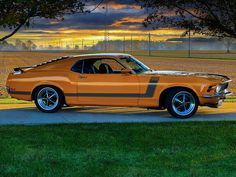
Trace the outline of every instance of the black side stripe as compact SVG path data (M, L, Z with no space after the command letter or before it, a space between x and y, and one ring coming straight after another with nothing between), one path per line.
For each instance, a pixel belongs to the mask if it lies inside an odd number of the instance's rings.
M132 97L134 98L139 97L148 98L153 97L155 92L158 81L158 78L156 77L152 77L149 82L148 87L146 91L147 92L143 94L135 93L66 93L65 96L80 97Z
M31 92L23 91L10 91L7 93L12 94L26 95L31 95Z
M132 97L134 98L139 97L148 98L153 97L155 92L158 81L158 78L156 77L152 77L149 82L148 87L146 91L147 92L143 94L135 93L66 93L63 95L70 97ZM29 95L31 95L31 92L23 91L9 91L9 94Z

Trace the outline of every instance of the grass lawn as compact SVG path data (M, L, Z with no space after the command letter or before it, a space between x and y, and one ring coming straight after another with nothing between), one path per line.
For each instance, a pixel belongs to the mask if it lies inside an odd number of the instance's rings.
M28 126L0 126L0 177L26 177L30 176L34 177L38 176L42 177L46 176L59 177L104 177L108 176L117 177L145 176L150 177L158 176L177 177L191 176L214 177L223 176L227 177L236 176L236 122L201 122L197 123L173 123L151 124L88 124L66 125Z
M33 103L29 101L27 101L19 100L11 98L0 98L0 104L22 104Z
M227 102L236 102L236 96L231 96L227 97L228 98L224 101Z

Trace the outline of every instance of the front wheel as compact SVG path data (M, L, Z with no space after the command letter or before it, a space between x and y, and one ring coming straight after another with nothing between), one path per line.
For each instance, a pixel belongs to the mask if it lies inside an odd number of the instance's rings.
M198 108L198 101L194 94L187 90L183 89L174 89L169 92L169 93L166 100L166 106L169 113L173 116L179 118L188 118L194 115L196 112Z
M35 95L35 103L38 109L43 112L48 113L52 113L56 112L60 109L61 109L64 103L64 95L58 89L51 87L50 87L46 86L48 87L43 87L37 90L36 94Z

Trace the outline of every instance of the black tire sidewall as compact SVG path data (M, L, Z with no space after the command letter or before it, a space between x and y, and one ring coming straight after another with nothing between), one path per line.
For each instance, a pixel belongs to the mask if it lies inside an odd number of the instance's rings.
M48 113L54 113L61 109L63 106L65 101L64 100L64 94L58 89L54 87L50 86L46 86L38 88L36 92L35 91L34 100L35 104L39 111L40 110L41 112ZM54 109L50 110L46 110L41 107L38 103L37 98L39 92L44 88L46 87L51 88L55 90L57 93L59 97L58 100L59 98L57 106Z
M195 114L198 109L198 101L196 97L192 92L187 90L188 89L177 88L176 89L172 89L168 94L166 98L166 100L165 104L168 111L172 116L177 118L186 119L191 117ZM187 92L192 95L195 100L195 107L191 113L189 114L184 116L177 114L174 110L172 106L172 101L175 95L179 93L180 92L183 91Z

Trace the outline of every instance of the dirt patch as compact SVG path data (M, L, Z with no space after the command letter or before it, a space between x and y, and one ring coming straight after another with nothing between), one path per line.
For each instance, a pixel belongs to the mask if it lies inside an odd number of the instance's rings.
M201 72L205 72L226 75L232 79L234 81L230 84L230 88L236 91L236 60L222 60L204 59L200 59L180 58L166 58L152 57L140 56L139 59L147 65L154 69L161 70L175 70L186 71Z
M204 59L174 58L170 58L166 57L162 58L158 57L136 56L147 65L154 69L161 70L181 70L198 72L202 72L217 73L226 75L230 77L233 81L231 84L231 89L236 91L236 60L222 60ZM0 52L0 75L1 73L0 82L0 86L4 86L7 78L8 73L11 72L14 67L25 66L37 64L44 61L55 58L61 56L72 55L76 53L62 52ZM170 53L174 53L176 51L169 51Z

